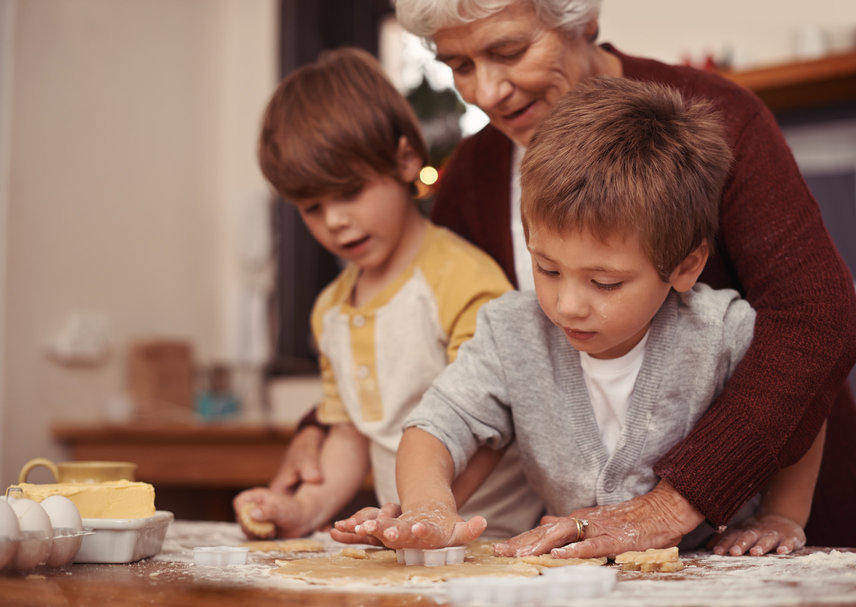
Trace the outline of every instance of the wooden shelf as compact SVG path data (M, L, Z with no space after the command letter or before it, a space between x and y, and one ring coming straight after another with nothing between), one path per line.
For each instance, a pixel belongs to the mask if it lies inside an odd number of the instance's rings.
M822 107L856 102L856 50L815 59L761 67L738 72L722 72L723 76L755 92L773 112L781 112Z

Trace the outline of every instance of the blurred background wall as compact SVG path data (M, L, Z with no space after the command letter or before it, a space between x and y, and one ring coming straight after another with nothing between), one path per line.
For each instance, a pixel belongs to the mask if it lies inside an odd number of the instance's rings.
M260 113L277 77L278 9L274 0L154 1L78 0L29 0L4 4L4 16L14 13L11 28L14 39L11 66L11 132L7 137L10 172L2 190L8 192L5 247L6 277L0 289L6 330L3 348L4 377L2 436L3 486L13 479L22 462L35 455L62 456L48 438L48 422L55 416L95 417L101 414L107 400L122 388L124 369L121 355L128 340L143 334L165 334L193 339L200 359L227 356L234 347L237 226L242 202L266 189L255 163L255 142ZM61 367L45 359L46 344L74 311L94 312L108 322L112 353L105 365L93 369Z

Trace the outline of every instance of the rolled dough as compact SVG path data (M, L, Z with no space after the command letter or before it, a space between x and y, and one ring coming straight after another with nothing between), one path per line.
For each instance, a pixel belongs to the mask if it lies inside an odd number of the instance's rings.
M483 542L468 547L466 561L462 564L433 567L417 566L406 566L398 564L393 550L364 550L347 548L338 554L330 556L276 561L278 568L274 571L279 575L317 585L349 584L392 585L439 582L454 578L487 576L498 577L533 577L539 575L544 568L569 565L604 565L607 559L554 559L548 555L521 558L499 557L487 553Z

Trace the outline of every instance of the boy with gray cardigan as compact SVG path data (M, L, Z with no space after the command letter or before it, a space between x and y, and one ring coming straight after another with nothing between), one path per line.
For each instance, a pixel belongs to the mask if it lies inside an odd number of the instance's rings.
M433 548L469 541L485 530L484 518L460 519L449 486L482 444L500 450L516 438L529 483L543 497L549 516L540 527L494 546L497 554L513 557L550 552L557 558L574 554L561 546L597 534L575 510L622 502L657 489L652 465L689 431L721 390L751 343L755 313L735 290L716 291L696 281L712 251L718 218L718 201L732 158L715 111L709 102L684 100L677 91L658 85L618 79L597 79L582 84L560 101L532 138L521 168L523 225L533 262L536 292L511 292L481 308L474 338L463 346L457 359L439 376L409 417L397 457L397 487L403 513L398 517L380 516L357 526L357 533L373 536L389 547ZM801 546L822 450L822 433L803 460L779 473L763 496L757 515L720 540L717 552L763 554L775 548L783 554ZM674 545L681 538L663 538L661 546Z

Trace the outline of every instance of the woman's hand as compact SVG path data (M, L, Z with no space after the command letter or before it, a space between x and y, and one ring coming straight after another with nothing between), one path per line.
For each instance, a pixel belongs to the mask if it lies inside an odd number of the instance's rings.
M294 491L298 485L304 482L313 483L321 483L323 479L320 464L320 457L322 445L326 434L323 429L315 426L307 426L295 435L290 442L278 471L269 486L275 493L289 493Z
M368 520L356 526L354 531L359 535L364 535L375 538L388 548L398 549L405 548L432 549L465 544L478 538L484 531L487 524L484 517L476 516L467 521L463 520L454 509L440 502L431 501L419 504L397 517L386 516L380 513L376 518Z
M519 557L545 554L556 548L579 539L579 527L577 521L574 517L543 517L540 526L494 545L494 551L497 556Z
M774 514L768 514L755 517L751 517L735 528L729 530L717 540L713 548L713 552L718 555L728 554L734 556L740 556L747 552L751 555L758 556L768 553L775 548L778 554L788 554L805 546L806 538L803 528L796 522L786 517Z
M571 513L570 517L587 520L588 524L582 541L551 550L551 555L557 558L589 558L616 555L626 551L675 546L682 537L702 522L703 517L690 503L665 481L661 482L648 493L619 504L581 509ZM542 524L556 521L556 517L544 517Z

